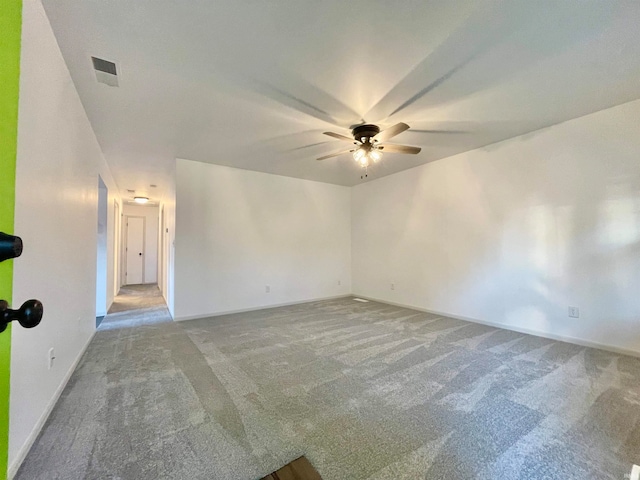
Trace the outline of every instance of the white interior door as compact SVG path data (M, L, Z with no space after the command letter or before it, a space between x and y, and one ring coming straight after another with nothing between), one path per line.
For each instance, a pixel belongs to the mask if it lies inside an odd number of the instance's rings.
M140 284L144 283L144 247L145 217L140 217L128 216L126 219L126 263L125 284L129 285Z

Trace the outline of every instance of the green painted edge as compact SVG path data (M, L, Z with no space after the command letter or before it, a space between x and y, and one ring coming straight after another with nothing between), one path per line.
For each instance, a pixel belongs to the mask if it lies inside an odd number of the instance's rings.
M0 89L0 231L13 234L15 202L15 175L17 148L18 110L22 14L22 0L3 0L0 12ZM0 334L0 480L6 479L8 466L10 368L11 326ZM0 298L11 302L13 271L13 261L0 262Z

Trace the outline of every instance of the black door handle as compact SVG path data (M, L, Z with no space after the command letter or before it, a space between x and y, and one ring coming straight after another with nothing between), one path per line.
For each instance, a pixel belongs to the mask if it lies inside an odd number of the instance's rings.
M23 249L23 243L20 237L15 236L7 234L0 232L0 262L13 258L19 257L22 253Z
M40 301L33 299L27 301L17 310L10 309L8 303L4 300L0 300L0 333L5 330L9 322L16 320L25 328L32 328L36 326L41 322L43 314L43 306ZM23 243L21 238L19 237L0 232L0 262L13 258L19 257L22 253L23 249Z
M41 321L43 314L43 305L40 301L33 299L25 302L23 304L18 310L13 310L9 308L8 303L4 300L0 300L0 332L3 332L10 321L17 320L23 328L32 328L38 325Z

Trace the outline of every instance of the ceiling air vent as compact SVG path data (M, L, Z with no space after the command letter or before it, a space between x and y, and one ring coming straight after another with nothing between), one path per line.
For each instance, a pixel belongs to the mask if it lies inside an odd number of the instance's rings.
M116 64L112 62L102 59L95 57L91 57L95 71L97 80L99 82L107 85L116 87L118 86L118 82Z

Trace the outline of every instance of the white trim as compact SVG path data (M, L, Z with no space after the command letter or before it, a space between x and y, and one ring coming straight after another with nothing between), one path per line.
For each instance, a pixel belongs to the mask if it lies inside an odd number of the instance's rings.
M630 480L640 480L640 466L634 464L631 471L630 476L629 475Z
M175 320L175 319L172 314L170 308L169 310L169 305L167 297L164 292L161 292L164 300L168 310L172 319ZM188 320L191 318L186 318L183 320Z
M220 316L225 315L248 312L295 305L310 303L318 301L329 300L352 297L352 294L344 294L336 296L323 297L305 300L284 303L258 306L245 309L229 310L206 314L202 314L191 316L175 317L173 321L187 321Z
M498 328L550 339L574 344L586 347L604 350L619 354L640 357L640 351L633 350L574 337L570 336L556 334L510 325L457 315L400 303L379 299L365 295L353 294L355 296L377 302L410 309L474 323L482 324Z
M113 283L112 288L114 297L118 295L121 284L121 239L122 233L121 235L122 220L120 212L120 205L116 197L114 200L114 212L113 255ZM109 306L107 310L108 311L111 306Z
M51 413L63 391L95 335L96 331L95 329L74 361L54 394L47 405L44 411L24 443L20 448L14 460L9 466L7 473L7 480L12 480L17 473L19 469L38 436Z

